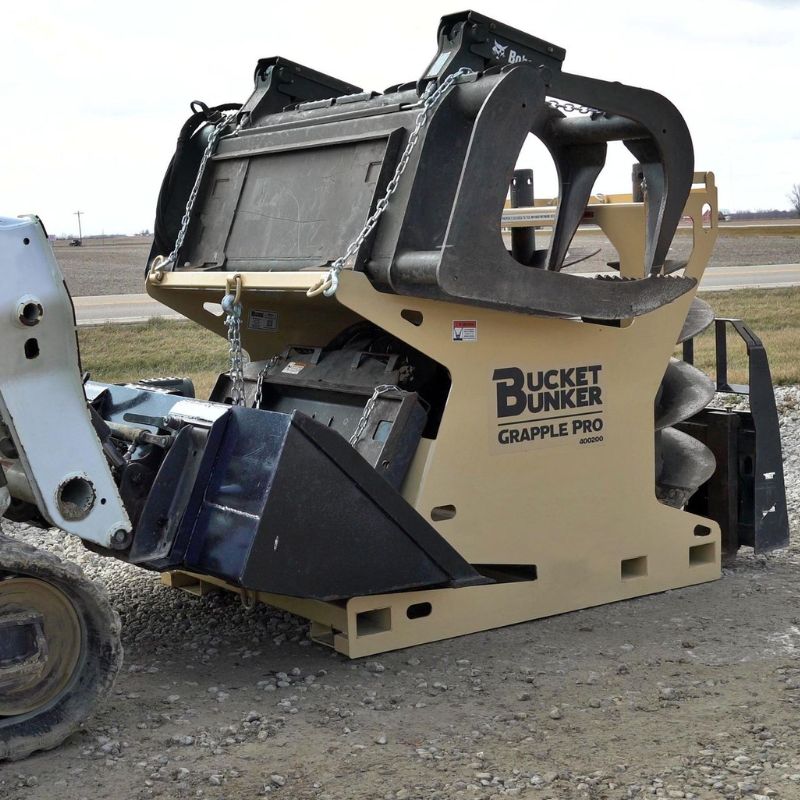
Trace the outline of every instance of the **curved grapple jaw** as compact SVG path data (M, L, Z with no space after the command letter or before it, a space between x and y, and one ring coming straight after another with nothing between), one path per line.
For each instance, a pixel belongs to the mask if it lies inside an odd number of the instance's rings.
M373 232L362 241L348 266L366 273L376 286L385 291L539 314L607 320L630 318L657 309L693 288L694 278L670 275L664 261L693 181L692 141L681 115L668 100L650 91L561 72L564 50L470 12L443 18L439 52L421 80L389 89L386 94L352 93L354 87L314 73L329 93L322 100L314 87L287 88L291 82L258 78L255 94L241 109L236 130L222 138L203 183L178 268L237 271L263 271L326 268L345 252L383 196L419 119L421 96L428 85L467 68L428 115L387 208ZM608 141L622 141L640 163L646 213L644 260L634 279L598 281L561 272L574 234L583 217L596 179L604 165ZM518 154L529 133L539 137L554 158L559 180L559 198L549 248L521 256L506 250L499 224ZM559 111L550 96L588 111L576 118ZM293 105L268 102L268 94L281 92ZM269 68L291 72L279 58Z

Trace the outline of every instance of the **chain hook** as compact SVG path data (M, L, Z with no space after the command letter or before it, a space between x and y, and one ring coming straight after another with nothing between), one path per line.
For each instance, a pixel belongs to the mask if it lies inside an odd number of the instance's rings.
M226 279L226 289L229 294L234 294L233 303L235 305L240 305L242 286L242 279L241 274L236 273Z
M150 265L149 276L151 280L156 283L160 283L163 279L165 272L164 268L167 262L167 258L162 255L157 255L152 261Z
M312 298L322 294L329 296L328 292L333 288L333 294L338 286L338 276L336 276L335 281L330 270L326 275L322 277L311 287L307 291L307 297Z

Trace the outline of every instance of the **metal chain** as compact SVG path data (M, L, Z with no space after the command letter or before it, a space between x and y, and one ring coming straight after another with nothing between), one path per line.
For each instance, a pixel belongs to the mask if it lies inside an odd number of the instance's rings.
M377 400L380 395L390 392L397 392L403 395L407 392L394 385L382 384L377 386L374 390L372 395L365 405L362 415L354 431L349 440L351 446L356 447L357 444L366 427Z
M221 305L226 314L225 325L227 329L227 335L229 346L229 354L230 366L229 373L232 383L231 391L232 405L237 406L245 406L243 365L244 359L241 343L241 336L240 332L241 324L242 306L238 299L238 290L237 294L229 293L224 296Z
M194 184L189 195L173 249L167 257L157 256L152 263L151 270L156 280L160 278L159 274L173 269L176 265L179 252L183 244L191 218L193 209L208 162L213 155L222 132L236 115L236 111L224 112L220 120L214 127L210 135L205 149L203 153Z
M568 102L560 101L549 97L546 101L547 105L555 109L559 109L569 113L574 112L578 112L582 114L603 113L600 109L582 105L578 105Z
M414 107L421 107L403 153L400 158L393 176L387 186L384 196L377 202L374 212L367 220L359 233L346 249L345 253L334 261L325 277L307 291L307 296L312 297L322 294L327 297L333 296L337 291L339 280L339 274L347 262L358 250L373 230L388 206L391 196L396 192L401 177L410 161L410 157L418 143L421 131L429 120L429 114L440 101L453 84L462 77L473 73L469 68L463 67L449 75L437 88L435 82L429 83L419 101Z
M257 379L257 383L254 404L253 408L260 408L263 395L263 384L268 371L281 360L279 355L273 355L260 372Z

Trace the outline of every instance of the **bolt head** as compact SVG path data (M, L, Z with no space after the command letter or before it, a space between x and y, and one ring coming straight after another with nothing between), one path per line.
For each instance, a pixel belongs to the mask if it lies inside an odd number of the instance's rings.
M124 548L129 542L131 537L130 533L122 529L118 529L110 536L112 546L116 548Z

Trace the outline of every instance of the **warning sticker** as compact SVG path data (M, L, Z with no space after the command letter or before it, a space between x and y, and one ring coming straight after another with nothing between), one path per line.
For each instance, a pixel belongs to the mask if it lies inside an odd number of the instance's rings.
M300 362L290 361L280 372L292 375L296 375L300 373L307 365L307 364Z
M249 313L248 324L248 328L252 330L269 331L278 331L278 314L272 311L258 310L251 310Z
M452 322L452 340L455 342L472 342L477 341L478 336L477 329L477 320L457 320Z

